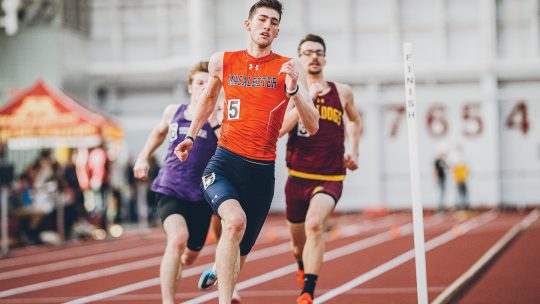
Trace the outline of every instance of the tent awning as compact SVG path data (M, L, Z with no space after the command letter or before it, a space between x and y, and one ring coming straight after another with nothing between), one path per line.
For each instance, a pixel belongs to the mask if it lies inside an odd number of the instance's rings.
M98 137L110 140L117 140L123 138L123 131L118 125L104 115L89 109L64 93L49 86L44 81L38 81L33 86L16 97L0 110L0 142L5 142L10 139L37 138L67 138L71 139L85 137Z

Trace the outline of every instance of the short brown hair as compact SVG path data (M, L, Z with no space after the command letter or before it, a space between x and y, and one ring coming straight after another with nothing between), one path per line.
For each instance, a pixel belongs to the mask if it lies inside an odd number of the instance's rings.
M253 16L258 8L265 7L273 9L279 13L279 18L281 21L281 18L283 10L283 5L277 0L260 0L251 6L251 7L249 11L248 19L252 19Z
M298 53L300 56L300 52L301 46L302 44L309 41L312 42L320 43L323 47L323 50L326 55L326 46L323 38L320 36L312 34L307 34L300 42L298 46Z
M191 68L188 79L188 84L192 84L194 75L199 72L209 73L208 67L209 63L208 61L200 61Z

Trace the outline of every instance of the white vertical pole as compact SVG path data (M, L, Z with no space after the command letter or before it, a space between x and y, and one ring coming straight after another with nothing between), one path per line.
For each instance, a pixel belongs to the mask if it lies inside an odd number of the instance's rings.
M404 43L404 64L405 86L405 97L409 144L409 156L411 185L414 235L415 258L417 287L417 293L418 303L423 304L428 304L425 254L424 237L423 210L421 198L418 149L417 130L416 98L415 89L415 78L412 63L412 43Z
M2 256L7 256L9 251L8 234L8 194L7 187L1 186L0 188L1 220L0 218L2 234L1 235L1 246Z

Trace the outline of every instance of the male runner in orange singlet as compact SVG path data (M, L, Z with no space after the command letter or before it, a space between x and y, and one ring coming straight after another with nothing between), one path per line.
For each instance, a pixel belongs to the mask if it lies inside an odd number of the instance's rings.
M298 48L299 58L306 72L311 96L320 115L319 130L315 135L309 134L298 119L295 109L287 113L281 132L281 136L290 131L287 146L287 165L289 169L289 176L286 186L286 211L291 237L293 253L298 263L297 277L302 290L296 304L312 304L315 287L322 262L325 246L322 234L327 220L341 196L346 169L354 170L358 169L358 150L361 127L360 115L355 107L351 88L345 84L326 81L323 72L326 50L325 42L321 37L314 35L307 35L300 43ZM348 126L350 153L345 153L345 126ZM347 122L343 114L346 114Z
M315 134L318 128L319 115L306 89L307 85L300 64L295 60L273 53L271 49L272 42L278 35L282 11L282 4L276 0L260 0L252 6L244 26L249 35L247 49L235 52L218 52L211 57L209 68L209 82L199 101L196 116L192 122L185 140L178 145L175 152L181 162L186 160L193 146L198 144L193 139L213 110L220 91L223 85L225 97L224 118L216 152L203 173L201 185L207 201L221 219L223 231L216 250L216 262L219 292L219 304L229 304L241 266L255 242L269 211L274 191L274 164L277 140L289 99L294 103L301 121L309 134Z

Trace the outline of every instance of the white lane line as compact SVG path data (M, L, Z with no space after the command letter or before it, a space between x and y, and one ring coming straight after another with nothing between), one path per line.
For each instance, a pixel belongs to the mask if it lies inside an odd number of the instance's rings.
M52 280L0 291L0 298L50 288L102 277L145 268L154 266L159 264L161 260L161 256L155 257L114 266L74 275ZM253 253L263 258L284 252L285 252L291 248L288 242L280 245L263 249ZM213 249L215 249L215 245L207 246L201 256L206 255L213 254ZM274 250L280 253L270 253ZM151 280L143 281L145 282L150 281L155 282ZM157 285L159 285L159 277L158 281Z
M65 303L71 304L80 303L87 303L111 297L160 284L159 277L128 285L107 291L88 296L70 301ZM278 245L255 251L251 254L253 255L252 260L262 259L271 256L286 252L290 250L290 243L286 242ZM200 273L213 265L214 262L187 269L182 274L182 278L190 277Z
M404 253L385 263L380 265L373 269L342 285L314 299L314 303L318 304L323 303L360 285L390 270L411 260L415 257L414 248ZM454 228L425 243L425 250L427 252L456 238L460 235L467 233L471 230L487 223L495 219L497 216L497 212L488 212L478 217L461 224L459 229L459 233L456 233L456 229Z
M356 288L349 291L348 294L361 295L397 294L416 294L416 287L393 287L389 288ZM290 289L281 290L277 289L270 290L264 289L266 290L246 290L242 292L243 299L252 298L286 297L290 298L298 295L298 291ZM144 301L160 301L162 297L160 293L146 293L142 294L132 294L120 295L108 300L108 302L131 302L135 301L139 302ZM0 303L18 304L39 303L59 303L67 301L72 297L60 296L58 297L49 297L27 298L4 300L0 300ZM196 291L192 292L184 292L175 294L177 299L185 299L195 297L201 294L201 291ZM446 288L443 286L434 286L428 287L428 291L433 293L440 292ZM318 292L325 292L331 289L321 289Z
M146 235L142 235L137 238L123 239L99 242L92 244L84 244L80 246L71 247L60 250L53 250L45 252L40 252L23 256L13 257L5 259L0 259L0 269L27 265L30 263L37 264L50 262L56 260L63 260L67 258L72 258L80 256L86 256L94 254L102 254L108 252L121 252L128 248L132 248L130 243L135 243L139 241L156 241L155 244L160 244L160 241L165 241L165 235L161 234L158 235L150 233ZM348 225L348 229L363 231L366 231L370 224L376 223L379 224L386 220L390 216L388 216L377 222L369 219L365 220L359 225ZM123 245L127 245L126 248L119 249L115 245L119 243ZM275 222L269 222L270 229L275 226ZM263 239L257 243L262 244L266 243ZM285 237L289 237L287 229Z
M90 244L82 246L72 247L59 250L53 250L24 256L9 258L4 260L0 260L0 269L12 267L28 265L30 263L47 263L56 260L56 261L79 256L87 256L91 254L99 254L109 252L121 251L136 245L138 244L129 244L139 241L144 244L145 239L141 238L142 239L116 240L111 242L107 241L94 244ZM127 243L129 245L124 248L118 249L117 244L119 243L123 245Z
M515 225L502 237L479 259L465 272L436 297L431 304L435 304L450 303L451 301L467 283L477 276L480 271L501 251L517 236L524 230L526 229L535 221L540 217L540 212L536 209L531 212L521 221Z
M115 266L79 274L64 277L57 279L23 286L2 291L0 291L0 298L2 298L19 294L55 287L61 286L92 279L102 278L103 276L107 276L125 272L137 270L158 265L162 257L160 256L156 257Z
M380 288L355 288L348 292L348 294L365 295L393 294L416 294L416 287L402 287ZM248 290L243 290L241 296L245 298L284 297L289 297L289 302L291 297L298 296L298 290L289 289L279 290L265 290L267 289L255 290L252 289ZM427 289L431 292L439 292L444 290L445 286L434 286ZM328 291L331 289L317 288L318 292L322 292L323 293ZM186 295L182 295L185 299Z
M0 291L0 298L6 297L19 294L55 287L103 277L146 268L155 266L160 264L161 260L161 255L159 256L145 259L105 268L78 274L64 277L56 279L23 286L2 291ZM215 245L211 245L210 248L206 248L201 252L201 256L213 254L213 249L215 249Z
M87 296L67 302L71 304L76 303L86 303L103 299L146 288L158 285L160 284L159 277L127 285L117 288ZM286 252L290 250L290 243L286 242L275 246L254 251L248 256L247 262L268 257ZM372 228L378 229L383 228L383 225L387 226L386 222L375 224L371 222L367 224L359 224L359 231L365 230L361 226L367 226L371 225ZM189 273L189 269L183 272L182 277L184 278L194 275ZM200 272L213 265L213 263L209 263L199 267L204 267Z
M324 261L329 261L356 252L366 249L391 240L396 237L396 232L390 231L386 231L375 235L355 242L345 246L340 247L325 253L324 257ZM297 264L293 263L288 265L238 283L235 288L238 290L242 290L283 276L293 272L296 270ZM218 291L212 292L182 303L184 304L198 304L218 297ZM412 233L412 222L398 227L398 233L400 237ZM430 226L442 220L438 219L436 220L430 220Z
M109 262L145 255L151 255L163 252L163 246L156 246L155 244L142 247L134 248L122 251L103 253L91 256L65 260L58 262L29 267L0 273L0 280L10 279L48 272L63 270L100 263Z

